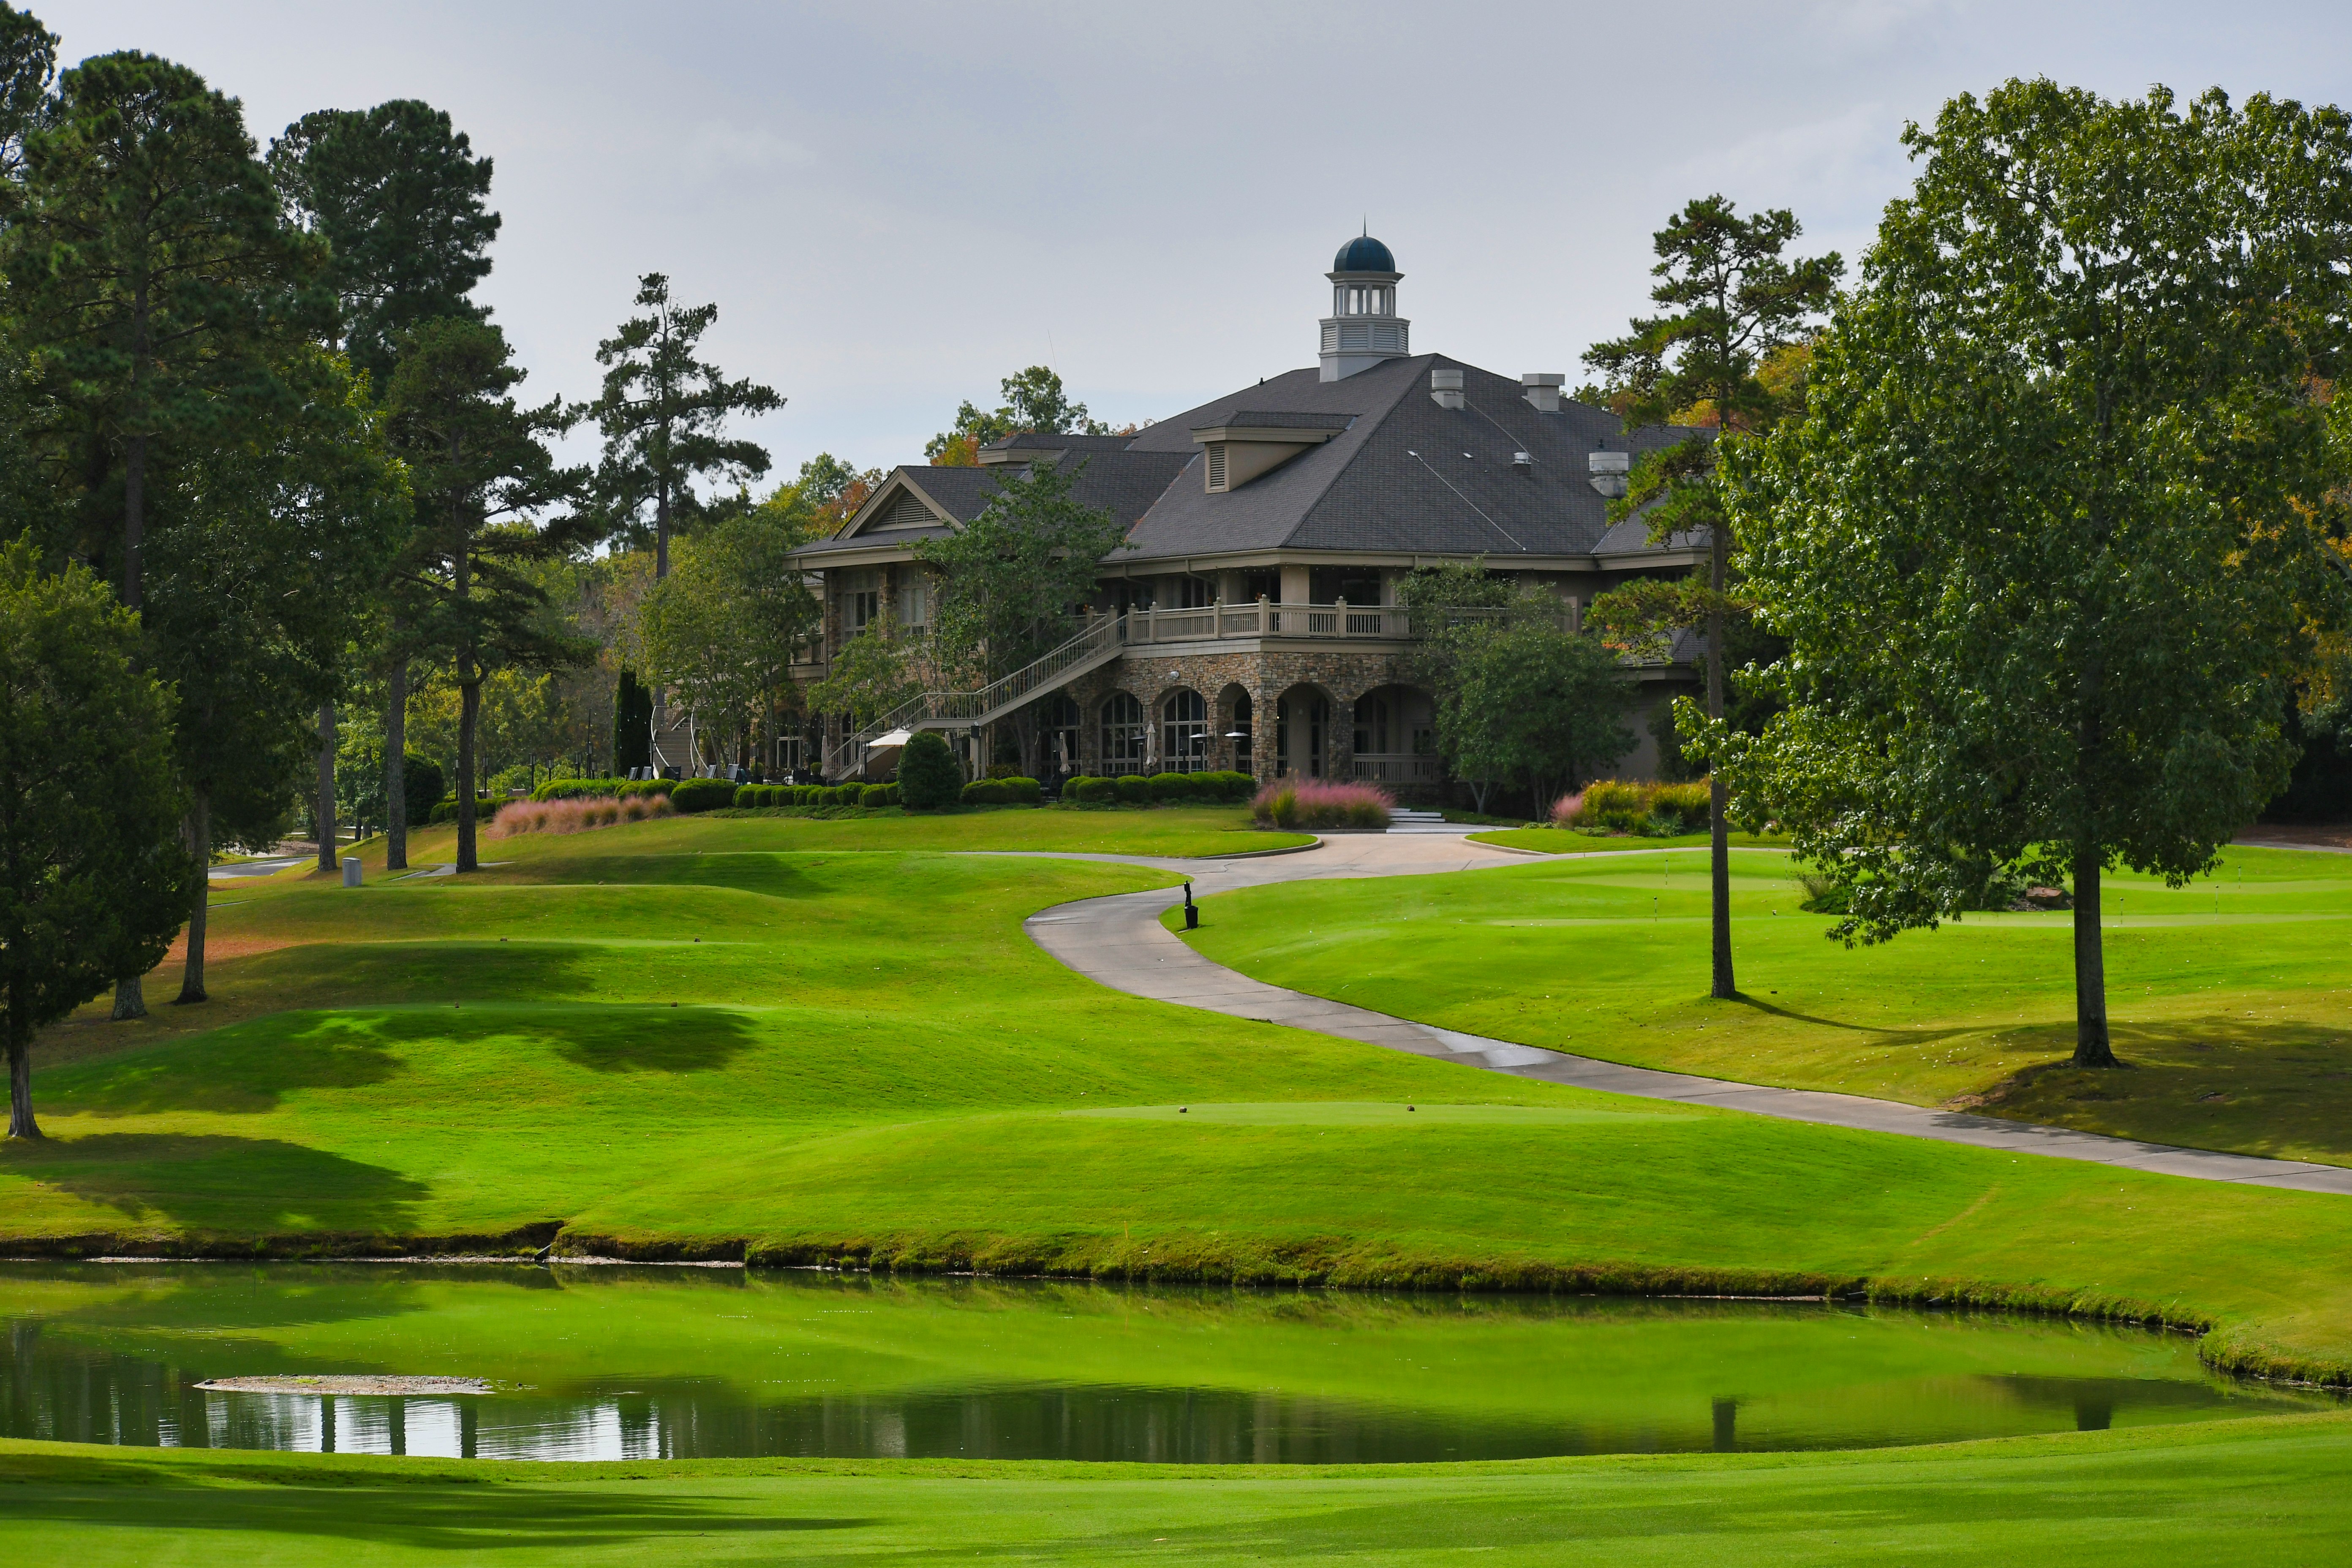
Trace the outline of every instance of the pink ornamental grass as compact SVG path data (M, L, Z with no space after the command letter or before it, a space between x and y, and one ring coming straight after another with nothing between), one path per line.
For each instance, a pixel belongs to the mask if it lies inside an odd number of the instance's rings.
M1253 816L1259 824L1284 828L1349 827L1386 828L1395 802L1392 795L1374 785L1356 783L1335 783L1306 778L1281 780L1263 787L1252 802Z
M1554 803L1549 815L1554 826L1565 828L1572 826L1582 811L1585 801L1585 792L1580 789L1563 795Z
M675 814L669 799L657 795L641 795L624 798L597 797L513 802L501 808L484 832L488 838L503 838L529 833L570 834Z

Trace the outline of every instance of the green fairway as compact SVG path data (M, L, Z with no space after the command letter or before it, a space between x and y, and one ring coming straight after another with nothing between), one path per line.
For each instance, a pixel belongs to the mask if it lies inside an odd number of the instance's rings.
M1706 998L1706 854L1619 839L1620 852L1451 876L1265 888L1209 900L1194 943L1207 955L1267 982L1461 1030L1619 1061L1748 1081L1957 1106L2158 1142L2352 1164L2352 858L2317 852L2233 847L2215 876L2176 890L2153 879L2117 873L2105 885L2105 949L2116 1043L2130 1071L2074 1070L2070 914L1979 914L1875 948L1848 949L1822 939L1831 919L1804 913L1790 861L1766 850L1733 854L1734 945L1744 1000L1721 1004ZM1536 829L1504 840L1572 837Z
M922 1461L629 1463L574 1466L121 1449L0 1442L0 1541L14 1560L85 1565L408 1563L478 1551L512 1563L929 1563L938 1561L1427 1563L1459 1557L1518 1564L1795 1565L1917 1559L1960 1564L2326 1564L2352 1552L2352 1513L2341 1502L2352 1473L2352 1417L2323 1415L1844 1454L1566 1459L1489 1465L1275 1470Z
M114 1250L331 1247L533 1245L562 1228L573 1247L1153 1277L1790 1291L1837 1286L1932 1297L1968 1280L1990 1299L2091 1306L2126 1300L2222 1328L2216 1352L2333 1367L2352 1360L2352 1208L2331 1197L2214 1185L1575 1091L1105 991L1043 955L1019 928L1036 908L1170 879L1130 867L896 851L784 849L806 822L684 819L513 844L511 864L473 877L341 887L287 879L222 900L215 1005L158 1011L159 1028L86 1023L63 1032L34 1085L50 1141L0 1148L0 1234L20 1245ZM1324 915L1401 900L1550 923L1584 901L1641 897L1643 858L1621 856L1453 878L1330 884L1212 902L1223 912L1293 899L1291 952L1318 950ZM1489 954L1521 941L1597 928L1486 923ZM1420 961L1358 928L1369 973ZM1821 963L1817 921L1769 916ZM1219 912L1203 935L1232 942L1244 926Z

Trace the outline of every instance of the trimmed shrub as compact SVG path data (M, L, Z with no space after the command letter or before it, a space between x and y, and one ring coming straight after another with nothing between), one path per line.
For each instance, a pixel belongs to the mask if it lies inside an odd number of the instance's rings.
M530 797L534 802L596 797L618 798L629 781L620 778L572 778L548 781L533 790Z
M1014 775L996 781L1004 793L1006 804L1016 805L1037 806L1043 804L1043 787L1041 782L1023 775Z
M681 813L694 814L733 805L739 786L727 780L698 778L678 781L669 795L670 803Z
M857 804L862 807L869 809L878 809L896 804L894 797L894 786L869 784L860 789Z
M1079 804L1108 804L1117 800L1115 780L1108 777L1076 775L1065 782L1061 797L1066 801Z
M935 731L922 730L910 738L902 753L897 776L903 805L910 811L943 811L957 804L962 785L961 770L945 739Z
M457 816L457 801L453 797L442 801L434 807L430 816L430 824L435 825L455 823ZM476 796L476 817L478 824L485 823L494 818L500 806L508 803L498 798L488 796Z
M1149 803L1152 795L1150 780L1141 775L1120 775L1113 781L1117 800L1123 804L1140 805Z
M992 779L974 780L962 786L960 796L961 804L968 805L991 805L1010 804L1003 781Z
M674 814L671 801L659 795L624 798L610 796L584 796L570 799L515 802L502 810L484 833L490 838L503 838L529 833L570 834Z
M1258 784L1250 774L1233 771L1220 771L1192 775L1196 798L1208 802L1236 803L1247 801L1255 792Z
M1159 803L1170 803L1186 800L1193 797L1195 791L1192 775L1171 772L1164 772L1147 778L1150 799Z
M1356 783L1334 783L1308 778L1281 780L1265 785L1252 801L1253 816L1260 825L1288 828L1386 828L1394 796L1374 785Z
M1706 823L1709 812L1709 785L1706 781L1669 784L1600 780L1554 804L1552 824L1587 832L1674 837L1696 830Z

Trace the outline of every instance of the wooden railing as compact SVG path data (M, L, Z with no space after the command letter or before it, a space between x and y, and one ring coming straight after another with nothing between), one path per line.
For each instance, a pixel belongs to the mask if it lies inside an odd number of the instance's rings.
M1127 641L1131 645L1160 645L1203 641L1280 637L1402 642L1425 637L1442 626L1465 621L1525 616L1528 612L1519 608L1451 608L1417 615L1404 605L1351 605L1343 600L1327 605L1277 603L1264 598L1242 604L1223 603L1191 608L1133 611L1129 613ZM1574 607L1563 604L1558 620L1566 629L1575 629Z

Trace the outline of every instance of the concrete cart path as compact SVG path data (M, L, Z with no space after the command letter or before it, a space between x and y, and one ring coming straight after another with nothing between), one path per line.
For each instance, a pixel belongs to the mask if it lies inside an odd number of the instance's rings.
M1916 1137L1993 1150L2033 1153L2207 1180L2352 1195L2352 1169L2176 1147L1849 1095L1759 1086L1633 1067L1449 1030L1260 983L1205 958L1160 924L1161 912L1182 900L1182 889L1114 895L1053 907L1030 917L1024 928L1040 947L1078 973L1132 994L1258 1021L1281 1024L1526 1078L1641 1098L1706 1104L1810 1122ZM1413 875L1524 864L1524 858L1470 841L1464 834L1334 835L1308 852L1219 859L1036 853L1040 858L1077 858L1145 866L1190 877L1200 895L1285 881ZM1647 853L1696 853L1695 850L1602 852L1613 858Z

